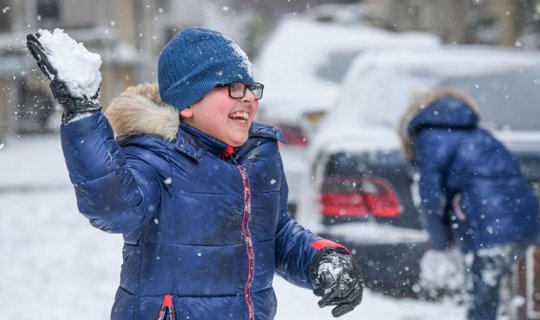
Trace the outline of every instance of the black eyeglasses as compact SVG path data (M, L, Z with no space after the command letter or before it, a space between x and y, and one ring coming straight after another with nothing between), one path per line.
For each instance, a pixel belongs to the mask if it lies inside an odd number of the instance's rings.
M240 99L244 98L248 89L252 92L257 100L262 99L263 93L264 85L260 83L255 83L257 82L247 84L238 82L231 83L222 85L218 85L218 87L227 87L229 96L234 99Z

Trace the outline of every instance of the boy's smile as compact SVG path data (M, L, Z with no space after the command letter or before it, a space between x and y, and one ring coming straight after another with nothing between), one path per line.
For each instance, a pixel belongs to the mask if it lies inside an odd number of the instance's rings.
M250 118L249 112L245 111L236 111L234 112L229 114L229 118L236 122L240 125L245 125L249 122L248 121Z
M180 113L185 123L233 147L238 147L244 144L248 138L250 128L259 106L259 102L251 91L247 90L245 96L239 99L231 98L229 95L226 87L217 87L210 92L199 101L190 107L183 110Z

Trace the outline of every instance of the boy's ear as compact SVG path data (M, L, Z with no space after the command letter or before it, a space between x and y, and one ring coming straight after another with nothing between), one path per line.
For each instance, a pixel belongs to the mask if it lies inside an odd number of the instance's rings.
M180 111L180 114L182 118L191 118L193 115L193 113L190 107L188 107Z

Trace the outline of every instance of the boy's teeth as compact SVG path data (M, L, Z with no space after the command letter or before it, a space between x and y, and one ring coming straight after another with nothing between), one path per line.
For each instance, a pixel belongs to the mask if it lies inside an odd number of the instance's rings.
M245 120L249 119L249 114L246 112L235 112L230 115L231 118L241 120Z

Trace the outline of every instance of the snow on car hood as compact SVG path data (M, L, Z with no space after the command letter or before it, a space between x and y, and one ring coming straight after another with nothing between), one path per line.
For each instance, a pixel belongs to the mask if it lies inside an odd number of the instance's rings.
M370 125L366 125L358 128L345 126L335 123L329 130L330 126L323 128L312 142L308 152L308 160L312 163L324 153L329 154L345 151L392 151L400 148L400 143L396 132L393 131L391 127L379 127Z

